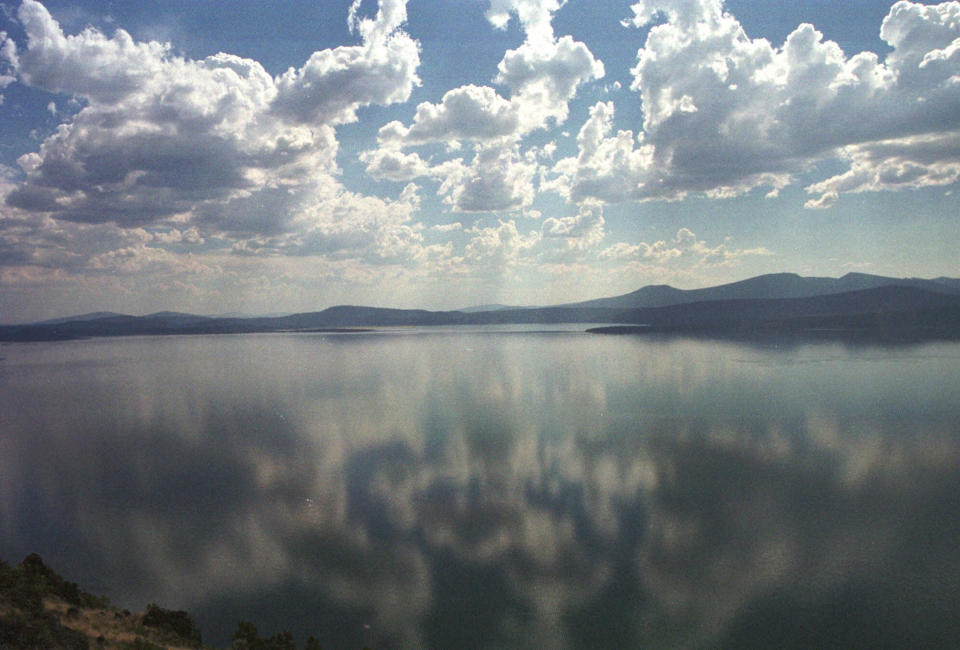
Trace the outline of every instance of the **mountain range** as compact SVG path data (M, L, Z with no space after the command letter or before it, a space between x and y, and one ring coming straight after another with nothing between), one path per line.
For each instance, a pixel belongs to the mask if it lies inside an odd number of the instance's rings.
M608 308L628 309L658 307L707 301L803 298L895 286L912 287L940 293L960 294L960 280L942 277L928 280L915 278L895 278L859 273L849 273L839 278L819 277L805 277L790 273L778 273L758 276L745 280L713 287L690 290L682 290L666 285L649 285L624 295L569 304L573 307Z
M852 272L840 278L808 277L779 272L703 289L683 290L665 285L650 285L620 296L545 307L515 307L492 305L453 311L431 311L415 309L395 309L343 305L319 311L280 316L242 317L213 317L174 312L160 312L144 316L99 312L20 325L0 326L0 341L38 341L103 336L269 332L284 331L324 331L368 327L452 325L585 323L612 325L595 331L615 333L660 332L719 333L793 332L960 337L960 279L948 278L922 279L885 277Z

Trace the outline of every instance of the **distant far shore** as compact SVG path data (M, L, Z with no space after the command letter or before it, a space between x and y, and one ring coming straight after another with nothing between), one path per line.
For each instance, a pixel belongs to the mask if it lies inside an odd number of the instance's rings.
M42 322L0 326L0 342L52 341L111 336L228 334L279 332L354 333L381 327L400 327L583 324L593 333L622 334L681 333L688 335L765 335L776 334L812 336L902 338L918 337L960 339L960 280L943 279L931 280L884 278L877 276L849 275L839 279L805 278L789 274L775 274L706 289L684 291L662 286L647 287L623 296L564 305L530 308L509 307L472 311L437 311L341 305L320 311L270 317L213 317L174 312L160 312L142 317L100 312Z

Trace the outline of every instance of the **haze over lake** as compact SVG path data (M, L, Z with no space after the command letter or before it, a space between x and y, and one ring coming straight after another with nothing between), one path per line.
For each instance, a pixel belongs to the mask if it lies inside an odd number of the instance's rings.
M312 633L327 647L601 647L943 645L960 635L960 548L960 343L887 346L775 341L752 343L677 338L592 336L573 328L508 328L397 329L368 333L114 338L0 346L0 548L8 561L36 551L65 576L131 610L152 601L194 611L207 641L225 645L240 619L254 620L264 634L290 629L301 642Z

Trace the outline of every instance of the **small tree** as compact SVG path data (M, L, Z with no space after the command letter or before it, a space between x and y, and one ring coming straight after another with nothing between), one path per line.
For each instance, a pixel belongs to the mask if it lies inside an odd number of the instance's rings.
M202 644L201 632L188 612L180 610L168 610L151 603L148 606L142 622L146 626L154 627L172 634L198 648Z

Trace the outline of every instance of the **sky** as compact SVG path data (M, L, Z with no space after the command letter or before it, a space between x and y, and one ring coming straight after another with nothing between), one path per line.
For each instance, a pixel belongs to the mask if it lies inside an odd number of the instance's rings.
M960 276L956 187L960 178L960 1L931 4L877 0L351 0L122 2L118 0L0 1L0 322L13 323L100 310L139 314L168 309L202 314L299 312L345 304L452 309L487 303L543 305L621 294L651 283L694 289L777 271L836 277L852 271L904 277Z

